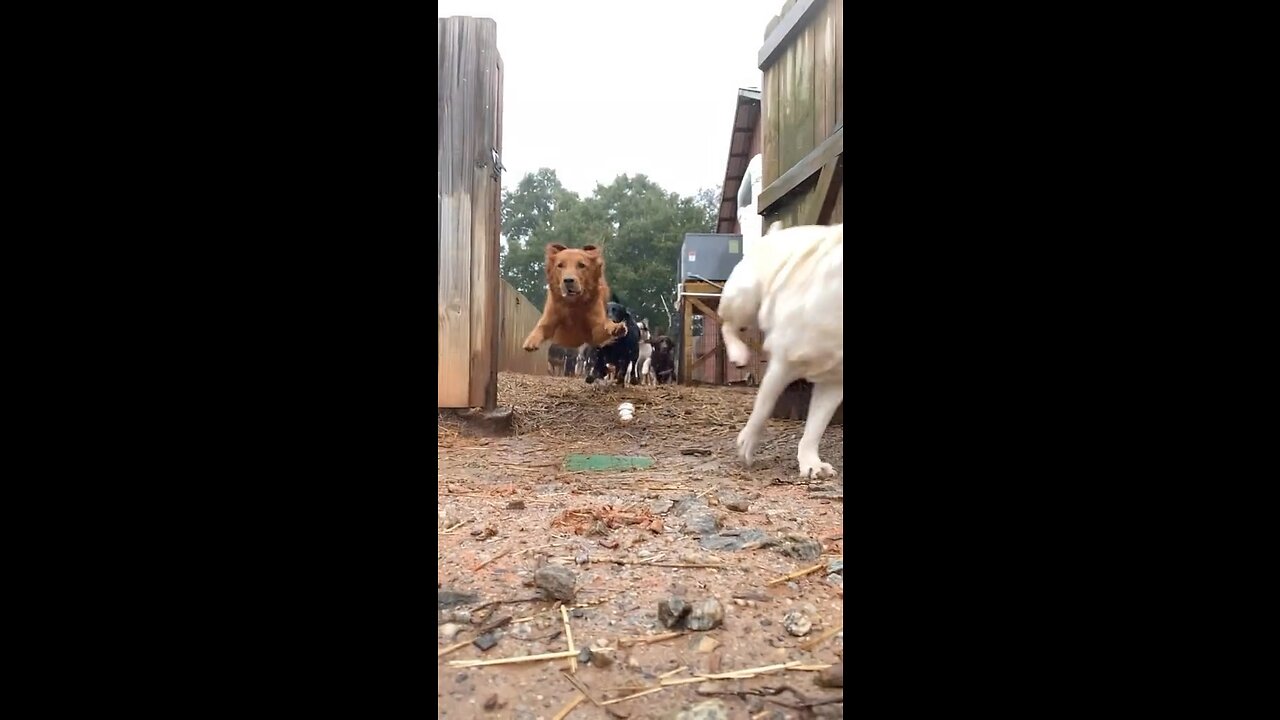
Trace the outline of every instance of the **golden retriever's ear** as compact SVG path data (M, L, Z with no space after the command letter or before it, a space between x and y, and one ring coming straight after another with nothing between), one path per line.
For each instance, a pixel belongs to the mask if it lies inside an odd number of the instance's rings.
M546 257L549 259L553 257L560 252L567 249L564 245L554 243L546 245Z
M582 251L589 254L599 254L599 248L594 245L585 245L582 247Z

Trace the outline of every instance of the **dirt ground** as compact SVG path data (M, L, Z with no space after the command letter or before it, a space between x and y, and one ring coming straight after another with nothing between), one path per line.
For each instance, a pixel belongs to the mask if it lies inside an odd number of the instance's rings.
M795 453L803 422L772 419L750 471L735 457L734 438L751 412L753 388L586 385L582 379L501 374L498 405L514 409L516 435L494 438L475 437L455 418L441 413L438 434L438 717L537 720L612 718L752 718L756 720L843 716L843 427L828 427L819 454L840 473L835 479L799 479ZM572 453L652 457L653 465L642 469L565 472L565 457ZM577 657L557 658L480 667L465 663L567 651L570 632ZM624 400L635 405L635 420L623 425L616 407ZM698 678L759 668L738 677ZM617 704L604 702L660 688Z

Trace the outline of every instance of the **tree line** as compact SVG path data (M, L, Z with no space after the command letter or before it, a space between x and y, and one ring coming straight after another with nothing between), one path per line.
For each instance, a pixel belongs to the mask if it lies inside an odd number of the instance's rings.
M502 229L505 242L501 251L500 270L506 280L540 309L546 300L545 247L549 242L577 248L590 243L602 248L606 263L606 277L611 287L637 319L648 318L656 333L669 328L668 310L675 316L674 299L678 276L679 252L686 232L714 232L720 197L720 188L705 189L690 197L667 191L644 175L620 175L609 185L597 184L593 195L584 198L562 186L554 170L545 168L524 176L513 190L502 192Z

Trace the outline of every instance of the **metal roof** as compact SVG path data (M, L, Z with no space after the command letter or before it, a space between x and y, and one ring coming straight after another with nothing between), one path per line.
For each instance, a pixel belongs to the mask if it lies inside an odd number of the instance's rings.
M733 232L733 227L737 220L737 198L740 185L751 157L752 140L759 121L761 108L761 90L754 88L738 88L735 113L725 178L722 187L722 196L719 211L716 231L720 233Z

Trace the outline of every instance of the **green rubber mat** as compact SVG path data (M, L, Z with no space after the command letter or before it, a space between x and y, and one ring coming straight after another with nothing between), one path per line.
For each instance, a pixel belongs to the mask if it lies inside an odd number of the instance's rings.
M565 457L564 470L569 471L600 471L649 468L654 464L654 459L650 457L632 456L589 455L572 454Z

